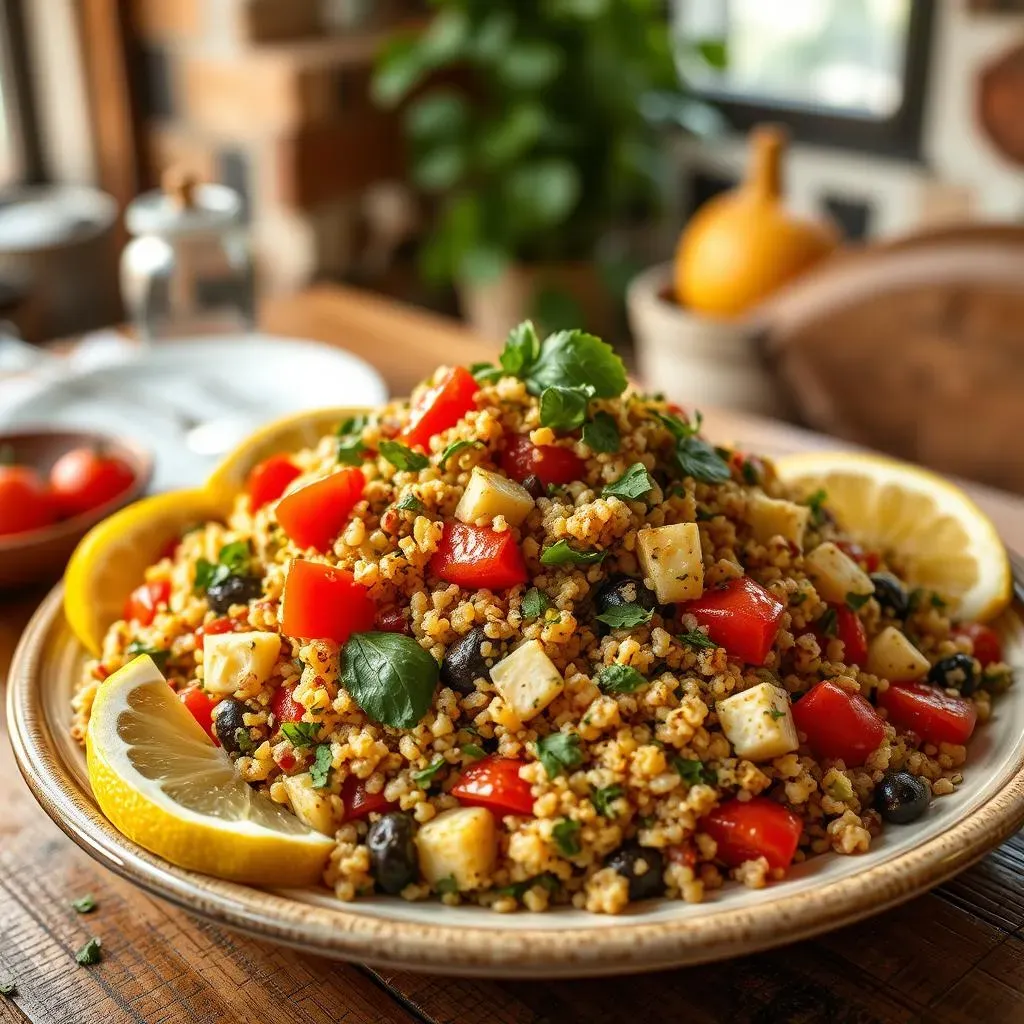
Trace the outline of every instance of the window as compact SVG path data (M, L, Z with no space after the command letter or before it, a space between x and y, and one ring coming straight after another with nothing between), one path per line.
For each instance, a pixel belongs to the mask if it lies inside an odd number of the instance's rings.
M921 118L931 29L932 0L675 0L676 29L686 40L724 39L728 55L727 66L718 72L703 64L687 70L687 77L699 94L719 105L734 126L743 130L762 120L776 120L789 124L797 139L916 158L920 151Z

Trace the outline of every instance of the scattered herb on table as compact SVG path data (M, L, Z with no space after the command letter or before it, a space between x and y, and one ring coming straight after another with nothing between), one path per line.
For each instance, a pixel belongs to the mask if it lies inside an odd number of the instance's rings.
M101 951L102 943L100 939L96 937L91 937L76 954L75 958L78 964L85 966L90 966L99 963L102 958L102 953Z
M0 983L0 997L9 998L17 994L17 984L12 980L6 980L1 982Z
M97 904L95 899L92 894L87 894L72 901L70 905L78 914L86 914L91 912L96 908Z

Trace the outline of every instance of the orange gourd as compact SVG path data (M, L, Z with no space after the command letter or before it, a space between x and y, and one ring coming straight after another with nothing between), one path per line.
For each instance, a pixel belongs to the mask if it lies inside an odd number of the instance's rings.
M782 163L785 139L779 128L765 127L752 132L750 168L746 180L736 188L707 202L691 219L680 238L675 261L676 299L686 308L707 316L730 317L743 315L782 286L833 252L841 238L832 223L799 218L785 207L781 193Z

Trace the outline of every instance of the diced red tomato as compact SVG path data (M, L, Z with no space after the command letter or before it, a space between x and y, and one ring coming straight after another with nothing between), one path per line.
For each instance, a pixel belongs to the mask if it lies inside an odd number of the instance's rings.
M510 531L495 532L492 528L471 526L457 521L445 522L441 542L431 559L430 568L435 575L446 581L468 589L504 590L527 581L528 575L521 551Z
M708 590L698 599L680 606L681 612L694 615L699 624L707 627L711 639L726 650L733 657L754 665L763 665L778 634L785 606L763 587L750 578L745 576Z
M306 708L293 698L293 688L281 686L275 692L271 700L270 708L277 722L297 722L301 720L305 712Z
M855 612L846 606L833 604L829 606L834 610L836 619L836 636L844 645L844 660L847 665L858 665L863 666L866 662L868 650L867 634L862 622ZM827 649L827 643L830 638L815 627L814 633L823 652Z
M766 797L755 797L745 802L735 799L730 800L714 810L702 820L702 829L717 842L717 857L730 866L736 866L747 860L765 857L771 869L785 869L790 865L796 852L802 829L800 817Z
M155 582L146 583L135 589L129 596L123 609L123 618L129 621L135 621L144 626L152 625L157 610L161 605L165 605L169 602L171 586L169 581L163 580Z
M393 605L379 610L377 614L377 628L382 631L400 633L410 635L411 631L409 617L401 607Z
M876 572L881 564L879 552L865 550L862 545L852 541L836 541L836 546L862 567L868 573Z
M681 844L670 846L665 851L667 858L671 863L690 868L691 869L695 868L698 861L698 853L694 844L690 840Z
M289 750L285 750L276 757L276 762L283 772L289 773L293 771L297 764L297 760L293 752Z
M195 631L195 635L197 643L201 643L204 637L208 635L218 635L236 631L239 625L239 621L228 617L221 617L199 626Z
M489 756L465 768L450 792L464 805L484 807L503 815L533 816L533 802L530 784L519 777L520 768L526 763L518 759Z
M365 817L372 813L383 813L396 806L385 799L383 792L372 794L366 791L365 782L350 774L342 785L341 796L345 806L345 821L354 821Z
M1002 646L998 634L990 627L981 623L964 623L955 627L951 632L954 638L966 637L972 641L973 647L973 655L980 663L983 669L994 663L1002 662L1003 658Z
M842 759L848 767L863 765L868 756L878 748L884 739L884 723L870 703L861 695L848 693L833 682L825 680L819 683L793 705L792 712L798 730L807 735L807 743L818 756L834 759Z
M282 603L282 632L288 636L306 639L332 640L343 645L352 633L364 632L372 630L376 609L367 589L356 583L351 573L320 563L297 559L291 563L285 582Z
M510 477L521 482L533 474L545 485L561 485L583 478L585 466L583 461L570 449L554 445L535 446L526 435L511 435L501 456L501 466Z
M193 686L179 692L179 698L186 708L215 744L220 745L213 728L213 710L218 701L212 698L198 687Z
M324 552L330 550L332 543L348 521L351 511L362 496L365 479L360 469L353 467L341 470L292 492L281 499L276 508L277 519L287 535L301 548L312 548Z
M251 470L247 483L247 489L252 510L256 511L268 503L281 497L288 485L300 475L301 471L286 455L272 455L259 463Z
M455 425L467 413L475 407L475 396L479 390L479 385L469 371L463 367L455 367L444 375L435 386L422 393L411 408L408 423L398 439L407 446L427 448L431 438Z
M890 721L900 728L917 733L923 740L937 745L941 743L964 744L970 738L976 725L977 713L973 703L963 698L949 695L935 687L920 682L892 682L886 691L878 693L878 704L887 710Z

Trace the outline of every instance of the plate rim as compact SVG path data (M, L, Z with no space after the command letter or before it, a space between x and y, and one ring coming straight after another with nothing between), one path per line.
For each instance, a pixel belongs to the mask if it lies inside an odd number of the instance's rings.
M830 883L825 898L821 889L775 896L748 907L726 909L704 919L649 922L624 918L614 926L587 931L583 942L579 928L505 930L434 924L387 919L352 912L344 902L330 908L297 902L279 894L221 880L176 867L131 842L109 823L57 753L38 691L47 642L62 613L63 584L57 584L35 612L16 649L8 680L6 718L17 765L39 805L64 833L94 859L143 890L218 924L318 955L381 966L467 976L556 978L635 973L697 964L758 951L807 938L855 922L903 902L952 876L998 845L1024 823L1024 748L1005 770L1005 782L970 815L913 849L851 876Z

